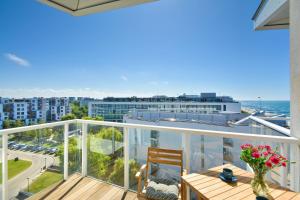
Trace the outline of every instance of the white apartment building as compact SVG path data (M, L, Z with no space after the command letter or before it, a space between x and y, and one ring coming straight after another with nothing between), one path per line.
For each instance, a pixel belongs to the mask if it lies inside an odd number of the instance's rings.
M43 122L56 121L61 120L61 117L71 112L71 109L68 97L60 98L55 97L51 98L42 98L38 97L18 99L2 98L0 96L0 130L2 127L3 121L8 120L23 120L26 125L40 123L38 122Z
M26 120L27 118L28 106L27 102L16 102L14 103L13 104L13 120Z
M241 113L241 103L237 102L109 102L99 101L97 102L90 102L88 108L89 116L93 117L100 116L104 117L105 120L110 121L122 121L124 115L129 113L130 111L139 110L143 110L154 111L158 112L161 111L165 112L182 113L197 113L201 114L220 113Z

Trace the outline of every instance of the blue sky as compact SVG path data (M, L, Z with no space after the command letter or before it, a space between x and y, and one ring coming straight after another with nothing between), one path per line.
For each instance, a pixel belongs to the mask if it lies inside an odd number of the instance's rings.
M216 92L220 95L229 95L239 100L245 100L256 99L259 95L264 99L282 100L289 99L289 30L265 31L253 31L252 16L259 4L259 0L242 1L238 0L161 0L157 2L81 17L74 17L39 3L34 0L1 0L0 5L0 96L20 97L39 96L90 96L94 97L113 96L149 96L159 94L163 94L172 96L184 93L191 94L198 94L202 92Z

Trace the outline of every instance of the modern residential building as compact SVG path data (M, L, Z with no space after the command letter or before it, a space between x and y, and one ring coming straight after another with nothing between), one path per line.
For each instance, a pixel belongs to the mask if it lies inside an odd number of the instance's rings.
M215 93L203 93L200 95L182 95L178 97L157 96L146 98L128 97L130 98L116 98L112 97L104 98L103 101L90 102L88 107L89 109L89 116L94 117L98 116L102 116L107 121L116 121L120 122L123 120L123 116L131 111L138 110L146 110L159 112L160 111L164 111L178 113L200 113L204 114L209 113L241 113L241 106L240 102L235 101L230 97L217 97Z
M69 98L65 97L60 98L56 97L50 98L36 97L31 98L24 98L20 99L8 98L0 98L0 127L2 129L3 121L8 120L22 120L26 125L40 123L38 122L43 122L60 121L61 117L67 114L71 113L71 109L70 102Z

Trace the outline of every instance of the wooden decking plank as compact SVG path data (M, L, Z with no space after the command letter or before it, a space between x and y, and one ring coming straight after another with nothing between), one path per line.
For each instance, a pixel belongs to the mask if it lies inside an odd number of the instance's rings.
M127 193L124 200L135 200L137 198L137 194L136 193L128 192Z
M117 192L111 199L112 200L121 200L124 194L124 190L121 190Z
M84 194L92 187L97 184L97 181L93 180L90 178L84 178L84 180L70 191L68 195L66 195L63 199L67 200L80 199L79 197L83 194Z
M113 198L115 195L116 194L121 190L123 190L123 189L118 187L112 186L111 186L109 190L110 191L108 191L104 194L101 195L101 199L100 197L99 200L107 200Z
M296 195L296 196L291 199L293 200L300 200L300 194Z
M278 200L289 200L298 195L297 194L297 193L289 191L288 191L284 193L277 198L275 199Z
M79 176L73 175L75 176L70 177L66 182L61 185L54 191L48 196L44 199L47 200L55 200L60 198L61 197L69 190L80 181L82 177L78 175Z
M102 199L101 197L109 191L112 186L107 184L105 184L105 185L91 195L88 199L91 200L98 200Z
M86 200L90 199L93 194L102 188L106 185L106 183L97 181L98 180L95 180L96 184L94 185L86 192L85 193L78 196L78 199L82 200Z

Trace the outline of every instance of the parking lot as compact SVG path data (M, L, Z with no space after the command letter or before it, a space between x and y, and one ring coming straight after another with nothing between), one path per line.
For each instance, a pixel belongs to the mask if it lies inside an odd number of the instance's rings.
M18 143L14 141L9 141L8 144L8 148L11 150L17 150L27 152L40 153L52 155L56 155L58 151L58 148L56 147L45 147L42 145L31 145L22 143Z

